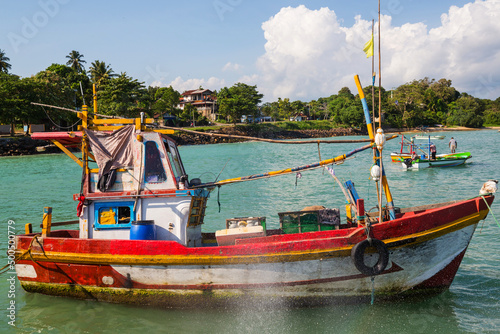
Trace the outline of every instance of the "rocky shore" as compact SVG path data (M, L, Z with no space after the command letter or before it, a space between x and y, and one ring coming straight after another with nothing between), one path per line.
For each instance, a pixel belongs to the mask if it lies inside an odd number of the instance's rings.
M209 131L215 133L271 139L277 139L281 140L286 139L317 138L325 138L339 136L346 136L361 135L366 134L361 131L350 128L340 128L325 130L278 130L280 131L259 128L245 127L233 127L230 126L221 128L217 131ZM0 138L0 156L11 156L53 153L59 153L62 151L49 142L41 140L34 140L29 137L10 137L8 138ZM218 137L214 137L198 134L179 132L170 136L180 145L197 145L221 143L229 143L246 141L243 139Z
M0 138L0 156L15 156L30 155L42 153L59 153L62 151L54 145L49 142L41 140L35 140L28 137Z
M280 131L258 128L244 128L226 127L216 131L211 131L208 133L216 133L228 135L246 136L251 137L280 140L293 139L316 138L324 138L340 136L346 136L361 135L366 134L361 131L350 128L340 128L325 130L280 130ZM243 139L234 138L214 137L182 132L170 136L180 145L196 145L222 143L229 143L246 141Z

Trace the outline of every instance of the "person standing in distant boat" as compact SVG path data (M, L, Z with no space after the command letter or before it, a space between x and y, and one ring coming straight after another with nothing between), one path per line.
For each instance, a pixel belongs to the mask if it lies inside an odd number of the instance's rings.
M429 148L430 148L431 158L433 160L437 159L436 158L436 146L432 143Z
M455 153L455 151L457 147L457 142L452 136L449 142L449 146L451 151L451 153Z

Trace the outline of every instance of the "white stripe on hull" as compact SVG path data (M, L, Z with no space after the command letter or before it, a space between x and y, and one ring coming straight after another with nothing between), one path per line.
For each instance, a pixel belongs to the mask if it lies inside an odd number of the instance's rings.
M136 282L148 285L190 286L209 285L214 287L213 292L236 291L246 294L268 296L272 295L287 296L357 296L371 293L371 277L361 277L350 257L293 262L252 264L244 265L184 266L112 266L116 271ZM375 290L393 293L407 290L427 280L443 269L467 248L477 225L473 225L420 244L390 249L390 264L386 270L390 272L375 276ZM365 256L365 263L375 263L377 255ZM391 262L403 269L391 272ZM170 292L184 293L183 289L171 289ZM229 285L226 289L217 285ZM303 284L310 280L310 284Z

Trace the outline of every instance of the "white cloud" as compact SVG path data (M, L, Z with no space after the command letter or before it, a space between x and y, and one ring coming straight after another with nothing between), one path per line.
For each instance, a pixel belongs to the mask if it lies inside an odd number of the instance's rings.
M344 27L333 10L326 8L311 10L303 6L283 8L274 16L261 25L266 39L265 52L256 62L259 72L256 83L260 92L265 93L265 100L275 100L279 97L308 100L337 93L343 87L348 85L355 94L354 74L359 73L364 85L370 85L371 61L367 59L362 50L371 33L371 22L357 17L352 27ZM454 87L478 97L497 98L500 94L500 40L496 35L500 30L500 0L477 1L460 8L454 6L441 17L442 26L429 30L424 23L405 24L398 27L392 25L390 16L382 16L382 85L388 89L416 79L427 77L437 79L444 78L451 79Z
M223 68L222 71L237 71L241 69L243 67L240 64L228 62Z
M275 101L279 97L307 101L336 94L342 87L349 87L353 93L357 93L353 78L356 73L360 75L363 86L371 84L371 62L361 49L371 36L371 22L358 16L351 27L345 27L332 9L309 10L304 4L297 7L282 8L278 13L262 24L265 40L265 53L256 60L256 72L243 75L236 81L257 86L258 91L264 94L264 101ZM391 15L382 15L382 84L387 90L417 79L427 77L437 79L445 78L452 80L453 87L477 97L495 99L500 96L500 39L497 35L500 30L500 0L477 0L462 7L452 6L449 11L441 16L441 26L430 30L424 23L409 23L393 27ZM167 86L172 85L178 92L202 86L213 90L234 84L233 80L227 84L225 79L213 77L206 79L184 79L179 77L165 85L158 81L152 85ZM226 78L232 72L241 70L241 65L229 61L221 70Z

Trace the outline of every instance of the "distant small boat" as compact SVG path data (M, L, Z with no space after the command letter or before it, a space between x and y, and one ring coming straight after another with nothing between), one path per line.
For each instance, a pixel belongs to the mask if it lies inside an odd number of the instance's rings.
M444 157L436 157L436 159L416 158L418 159L412 160L411 158L405 159L402 163L403 168L408 169L418 169L436 167L451 167L458 166L464 164L468 159L472 157L470 152L463 152L461 153L450 154Z
M429 149L430 145L433 144L430 140L434 138L438 139L442 139L446 136L415 135L408 139L403 135L402 136L400 150L399 152L394 152L390 153L392 162L403 162L407 159L412 159L412 152L416 152L422 159L428 159L430 154ZM453 158L455 154L440 154L435 157L438 158ZM417 145L413 140L423 140L428 141ZM461 152L456 154L462 154Z
M391 161L394 162L402 162L407 159L411 159L411 153L407 152L400 153L396 152L390 153L391 157ZM459 155L468 152L462 152L460 153L456 153L440 154L436 155L436 158L453 158L455 155ZM424 154L424 158L427 159L429 155Z
M445 136L443 135L429 135L421 134L419 135L415 135L414 138L418 140L428 140L426 139L435 140L441 140L445 138Z

